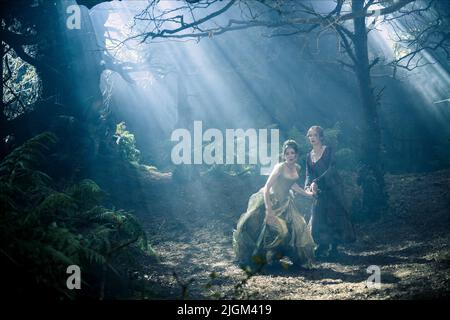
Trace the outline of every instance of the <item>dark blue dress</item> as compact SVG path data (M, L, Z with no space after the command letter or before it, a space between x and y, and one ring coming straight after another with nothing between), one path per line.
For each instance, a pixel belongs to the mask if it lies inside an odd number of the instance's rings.
M355 241L354 229L350 219L349 214L345 207L341 180L335 167L335 161L332 149L328 146L326 146L320 159L315 163L312 162L310 153L308 153L306 161L306 175L305 188L311 185L312 182L316 182L319 190L317 198L313 201L312 213L310 222L312 235L315 242L320 245L334 244L338 244Z

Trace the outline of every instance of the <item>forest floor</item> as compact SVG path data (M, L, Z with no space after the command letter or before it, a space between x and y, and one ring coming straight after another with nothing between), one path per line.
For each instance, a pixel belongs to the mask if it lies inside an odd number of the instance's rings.
M405 299L450 297L450 169L431 173L386 176L387 188L390 196L388 209L379 220L355 224L358 242L342 247L339 257L317 262L311 270L302 270L288 265L266 268L247 279L244 271L238 267L233 258L232 243L232 232L241 213L245 211L249 195L257 190L265 181L248 181L244 179L228 182L212 178L195 182L188 186L178 187L174 182L172 193L156 212L146 212L139 215L149 233L149 241L158 254L160 262L146 266L145 275L157 298L193 299L236 298L267 299ZM367 268L372 265L379 266L381 284L379 288L366 285L369 275Z

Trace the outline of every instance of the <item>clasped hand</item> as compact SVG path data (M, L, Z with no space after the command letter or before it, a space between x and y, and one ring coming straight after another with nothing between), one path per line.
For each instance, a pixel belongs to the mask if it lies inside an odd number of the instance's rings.
M311 184L309 189L313 196L316 196L319 190L316 182L312 182L312 184Z

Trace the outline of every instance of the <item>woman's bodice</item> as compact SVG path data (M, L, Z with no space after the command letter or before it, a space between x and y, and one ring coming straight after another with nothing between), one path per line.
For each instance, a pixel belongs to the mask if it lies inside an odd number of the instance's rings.
M325 147L325 149L321 157L321 158L317 160L319 161L313 162L311 158L311 153L307 153L307 164L309 177L311 180L316 178L322 175L329 167L330 166L331 154L329 147Z
M273 183L272 190L273 194L277 200L282 201L286 199L289 195L289 192L293 184L297 181L300 175L300 166L296 164L296 168L298 176L298 177L294 178L287 177L284 171L285 170L284 166L286 165L284 163L281 168L281 172L274 184Z

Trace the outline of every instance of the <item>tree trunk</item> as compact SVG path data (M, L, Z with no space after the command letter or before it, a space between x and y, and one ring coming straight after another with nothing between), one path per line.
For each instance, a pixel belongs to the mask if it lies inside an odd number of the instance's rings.
M377 102L375 98L370 75L370 66L368 52L366 21L365 17L354 18L354 35L355 33L354 45L356 64L355 69L358 82L363 111L363 132L362 145L361 149L362 153L361 157L362 167L358 175L358 180L363 190L363 215L367 218L377 218L386 207L387 199L385 192L384 171L381 161L381 138L377 106ZM360 0L352 0L352 11L358 12L363 11L364 1Z

